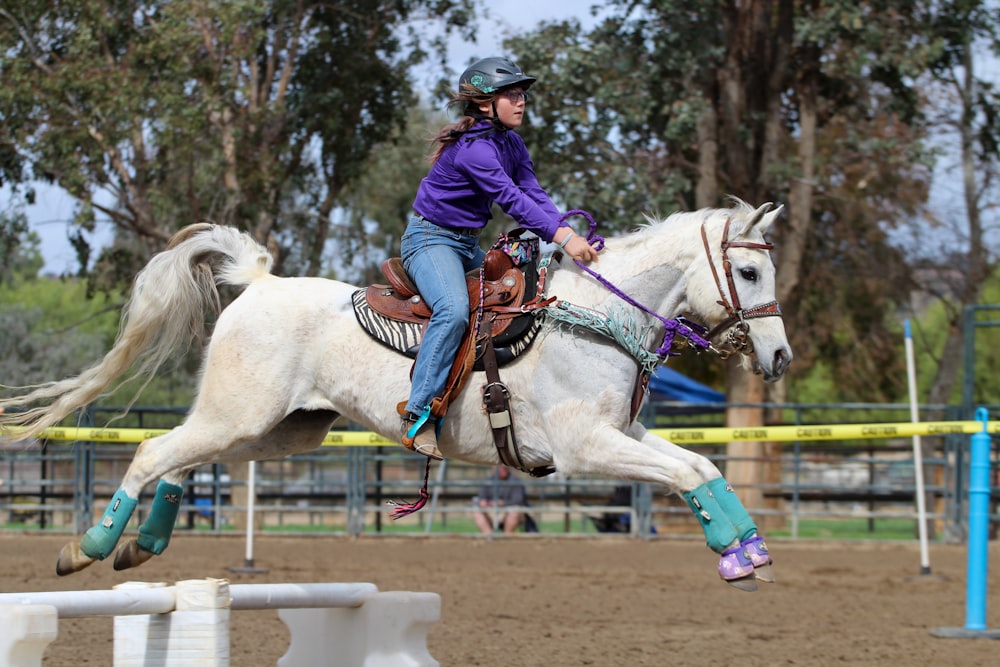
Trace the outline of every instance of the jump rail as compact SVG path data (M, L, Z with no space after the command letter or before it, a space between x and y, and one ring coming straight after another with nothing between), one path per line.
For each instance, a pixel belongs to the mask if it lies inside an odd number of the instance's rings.
M0 664L12 667L41 667L44 650L57 636L58 619L88 616L114 616L114 667L126 667L152 664L177 667L191 664L226 667L230 664L229 611L278 609L279 617L289 628L291 639L288 651L277 663L279 667L323 665L360 665L364 667L438 666L426 647L428 630L440 617L440 597L434 593L380 592L373 583L231 584L222 579L186 580L171 586L161 583L126 582L110 590L0 594Z

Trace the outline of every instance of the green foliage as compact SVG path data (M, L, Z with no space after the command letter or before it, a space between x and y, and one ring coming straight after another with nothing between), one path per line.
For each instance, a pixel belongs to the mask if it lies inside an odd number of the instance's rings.
M829 377L830 383L825 390L825 401L893 401L906 399L906 392L901 319L898 314L915 288L902 255L888 245L881 230L861 219L845 219L841 225L856 224L859 228L847 233L818 226L807 242L807 251L811 261L803 269L800 298L794 310L785 312L786 326L800 333L794 346L796 359L790 370L789 399L803 402L802 396L816 380L815 372ZM799 387L799 380L805 381L806 387Z
M16 183L36 178L59 184L81 202L73 224L90 230L99 216L112 220L120 234L113 247L103 250L94 265L93 288L111 289L133 274L182 226L205 219L250 230L258 240L277 243L280 271L317 274L331 216L345 187L358 177L371 149L401 127L414 98L409 69L441 47L449 31L470 34L475 28L472 1L410 0L387 3L380 0L247 2L238 0L210 3L191 0L100 3L78 0L49 4L17 0L0 8L0 68L4 83L0 91L0 176ZM435 24L444 28L439 38L426 40L421 29ZM83 267L92 252L78 234L77 247Z
M979 323L974 332L973 401L975 405L1000 404L1000 378L995 371L1000 365L1000 328L996 324L1000 317L1000 284L1000 270L996 270L983 287L983 294L978 305L985 307L975 315L975 320ZM926 401L936 378L943 346L949 343L948 333L956 328L954 298L933 301L926 310L913 324L913 333L918 394L920 401ZM955 383L950 396L945 399L950 404L962 403L963 384L966 368L958 369L959 382Z
M11 282L19 277L34 277L44 264L40 249L40 239L36 233L30 230L27 219L22 211L16 210L8 213L0 212L0 285Z
M79 282L45 278L20 281L17 286L0 286L0 384L11 385L34 384L64 378L78 373L100 357L110 346L117 328L117 307L105 298L88 300L85 295L85 285Z
M419 184L429 168L427 158L431 149L430 139L446 121L446 117L415 105L409 112L407 124L387 140L374 147L359 177L344 190L342 215L337 218L331 233L335 261L330 264L342 267L342 274L330 277L366 284L380 280L379 264L387 257L398 255L400 239L408 221Z
M689 142L699 100L685 99L678 87L683 81L670 66L681 56L662 61L646 50L645 21L636 27L615 16L590 33L583 32L576 20L544 25L538 32L507 41L520 64L540 80L533 88L528 120L522 132L531 148L539 177L565 209L585 208L611 230L631 229L641 224L641 211L669 213L684 206L685 198L692 188L691 176L677 166ZM679 145L668 143L679 139Z
M900 400L904 395L900 320L915 285L912 262L890 242L893 230L920 216L929 192L933 154L925 142L928 104L941 89L922 87L929 73L940 85L965 67L971 42L997 47L997 8L985 2L891 2L887 0L756 3L607 0L599 24L586 32L576 20L551 23L509 40L504 48L538 79L523 129L541 181L564 209L583 208L595 214L605 234L638 226L645 211L659 216L734 194L755 203L770 200L796 205L807 182L811 200L797 221L782 219L773 231L780 280L795 288L782 305L796 358L788 382L792 399ZM412 67L435 57L446 72L441 28L476 33L474 0L201 2L195 0L100 3L72 0L55 4L15 0L0 6L0 182L17 185L37 178L59 184L80 201L74 223L82 231L107 218L121 231L113 246L100 251L87 293L104 293L92 307L111 304L139 268L181 226L204 219L243 227L278 249L278 273L326 275L372 281L378 261L395 252L417 184L425 171L426 135L439 124L435 114L418 108ZM955 122L968 124L981 186L994 183L999 137L996 87L981 79ZM1 282L37 275L37 249L18 216L0 218ZM3 302L6 328L28 337L60 329L32 311L39 304L25 299L23 308ZM97 359L85 351L56 354L52 338L17 353L28 372L48 355L67 368L75 358ZM933 307L920 324L927 352L955 322ZM695 375L719 387L719 364L689 361ZM83 267L94 253L82 235L70 233ZM932 377L940 352L926 358L920 373ZM992 378L977 378L977 392L993 396ZM992 268L970 277L977 286Z
M0 285L0 384L9 387L24 386L54 381L73 376L95 364L111 347L118 332L121 302L121 295L98 295L88 298L86 282L76 279L32 278L18 281L15 285ZM190 356L179 360L174 368L164 370L143 393L143 401L150 405L189 405L193 397L194 372L197 368L197 359ZM104 405L126 405L138 387L133 383L115 389L100 402Z
M793 203L808 166L813 210L798 212L801 234L780 220L773 231L780 279L796 287L782 303L796 361L791 368L789 395L797 394L795 384L822 360L836 387L832 394L855 400L885 400L900 394L900 360L895 312L905 303L913 284L904 256L890 244L888 231L919 213L929 191L931 153L923 143L925 130L915 78L936 51L920 31L919 3L785 2L734 6L730 3L616 0L606 3L606 18L588 33L575 20L549 24L505 43L522 66L538 78L524 131L541 180L566 208L584 208L594 213L606 231L629 229L642 223L642 212L665 215L675 210L696 208L707 194L712 206L731 193L757 204L764 200ZM815 114L816 128L802 126L805 113ZM802 260L782 268L784 257L798 258Z

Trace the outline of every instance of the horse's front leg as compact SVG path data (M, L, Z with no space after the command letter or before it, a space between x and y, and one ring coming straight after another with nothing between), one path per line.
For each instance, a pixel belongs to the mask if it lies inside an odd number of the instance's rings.
M720 561L720 572L725 568L738 566L734 564L749 560L753 567L755 578L773 584L772 560L766 543L758 532L758 528L731 486L718 469L709 459L695 452L688 450L651 433L640 424L634 423L629 430L629 435L657 451L673 457L687 464L701 476L703 483L689 493L680 493L697 517L701 520L700 511L695 503L708 496L713 497L721 511L726 515L737 531L740 553L726 555L725 550ZM727 547L727 552L737 546Z
M705 484L702 474L687 462L657 449L643 444L606 422L594 421L572 424L550 412L549 423L564 424L562 428L550 431L556 468L566 474L589 473L625 480L651 482L663 485L684 498L700 523L708 546L723 557L718 572L724 580L744 590L757 590L752 563L742 557L738 530Z

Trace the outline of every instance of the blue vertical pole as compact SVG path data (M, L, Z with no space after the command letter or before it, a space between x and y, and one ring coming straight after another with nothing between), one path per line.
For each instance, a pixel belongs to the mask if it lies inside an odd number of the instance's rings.
M990 471L989 453L991 440L987 430L988 412L985 408L979 407L976 413L976 420L982 422L982 431L971 436L967 561L966 630L986 630L986 598L988 559L988 532L990 485L989 475Z

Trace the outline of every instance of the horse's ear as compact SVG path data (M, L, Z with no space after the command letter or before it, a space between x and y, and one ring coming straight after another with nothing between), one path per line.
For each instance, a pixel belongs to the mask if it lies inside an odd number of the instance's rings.
M756 229L762 236L767 232L782 210L784 205L780 205L772 211L773 204L768 202L763 204L751 213L748 217L743 233L748 234L751 230Z
M776 219L777 219L784 207L783 205L778 205L777 207L763 214L760 220L757 224L757 228L761 235L764 235L769 230ZM765 205L769 208L773 205L769 203Z

